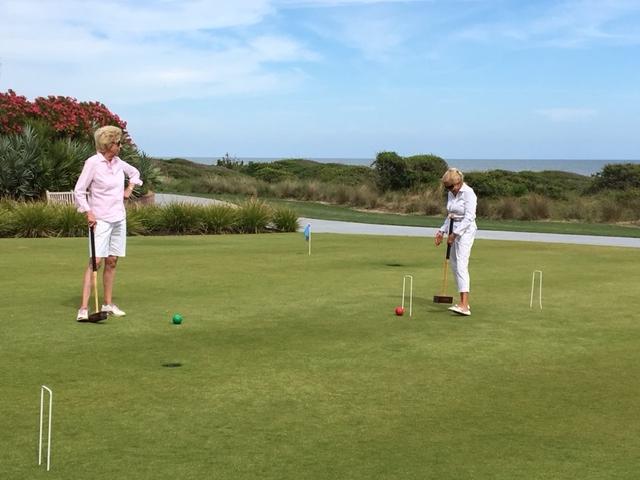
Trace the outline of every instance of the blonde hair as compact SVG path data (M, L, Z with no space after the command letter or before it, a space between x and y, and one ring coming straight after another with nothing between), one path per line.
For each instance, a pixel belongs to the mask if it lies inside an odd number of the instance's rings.
M117 143L121 140L123 135L122 131L119 127L113 126L104 126L97 129L94 134L94 139L97 152L103 153L107 151L112 145Z
M452 167L447 170L444 174L441 179L443 184L460 184L464 182L464 175L459 169Z

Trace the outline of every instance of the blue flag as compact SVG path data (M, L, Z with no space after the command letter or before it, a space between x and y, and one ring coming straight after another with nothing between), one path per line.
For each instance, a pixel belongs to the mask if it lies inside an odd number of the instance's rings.
M309 241L311 233L311 225L309 224L307 224L304 230L304 236L306 241Z

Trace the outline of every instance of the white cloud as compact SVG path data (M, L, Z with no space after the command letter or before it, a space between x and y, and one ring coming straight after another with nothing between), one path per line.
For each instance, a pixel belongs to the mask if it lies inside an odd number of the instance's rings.
M295 64L315 60L318 56L302 44L286 34L269 34L253 33L251 29L274 13L274 8L268 0L245 0L241 2L193 0L178 0L126 2L122 0L66 0L47 2L32 0L8 0L0 3L0 61L3 65L0 80L0 90L12 88L27 96L58 94L103 101L138 102L280 90L291 88L303 77Z
M589 120L597 115L597 111L595 109L587 108L577 108L555 107L556 108L539 109L535 111L535 113L542 116L555 123L568 123L581 122Z
M561 2L551 2L550 8L540 8L535 2L523 3L523 9L518 16L497 22L477 23L460 29L454 36L461 39L484 42L505 41L516 46L544 46L566 48L572 48L599 43L640 45L640 35L637 30L637 22L631 20L640 13L640 3L636 0L566 0Z

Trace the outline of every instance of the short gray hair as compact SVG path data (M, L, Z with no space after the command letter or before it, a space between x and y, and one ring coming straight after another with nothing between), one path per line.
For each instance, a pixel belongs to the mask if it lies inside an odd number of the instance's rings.
M103 153L107 151L112 145L118 143L122 138L123 134L122 130L118 127L114 126L104 126L97 129L94 134L94 139L97 152Z

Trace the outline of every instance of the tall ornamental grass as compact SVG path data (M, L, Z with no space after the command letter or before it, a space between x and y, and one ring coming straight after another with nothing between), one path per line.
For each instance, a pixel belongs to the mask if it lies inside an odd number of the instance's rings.
M88 227L87 223L86 216L81 213L72 205L53 205L49 207L52 215L55 217L54 225L56 236L69 237L76 237L86 235Z
M132 236L141 235L183 235L206 234L248 233L260 233L275 229L282 232L292 232L298 229L297 214L287 207L274 209L261 200L251 199L238 207L227 205L198 205L179 203L165 206L130 204L127 208L127 233ZM40 202L16 202L6 200L0 200L0 237L77 237L87 235L86 217L70 205L53 205Z
M202 233L203 227L200 212L201 208L195 205L184 203L170 204L161 209L160 218L161 224L165 231L180 234L193 234Z
M257 233L266 230L271 218L271 209L264 201L253 198L241 205L237 213L237 226L239 231L243 233Z
M57 232L55 226L57 219L55 209L45 204L38 202L26 203L13 211L9 219L9 229L14 232L14 237L20 237L31 238L56 236Z
M276 208L273 212L272 220L276 230L284 232L290 232L299 230L300 224L296 212L292 209L285 207Z
M237 212L235 207L228 205L207 205L202 210L202 222L205 233L215 234L232 233L235 231L237 222Z

